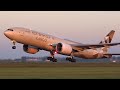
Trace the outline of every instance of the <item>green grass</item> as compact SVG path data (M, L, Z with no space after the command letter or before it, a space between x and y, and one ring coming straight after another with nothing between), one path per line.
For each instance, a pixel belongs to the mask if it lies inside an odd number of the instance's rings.
M120 64L106 64L100 63L98 64L92 63L93 64L89 63L1 63L0 66L0 79L120 79Z

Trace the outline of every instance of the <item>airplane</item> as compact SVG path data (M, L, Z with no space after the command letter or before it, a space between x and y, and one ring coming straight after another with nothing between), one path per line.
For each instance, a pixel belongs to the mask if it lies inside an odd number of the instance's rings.
M54 36L39 32L31 30L31 29L20 27L15 27L7 29L4 33L4 35L11 40L13 44L12 49L16 49L15 43L19 43L23 44L23 51L30 54L35 54L39 51L42 50L49 51L51 56L47 57L47 59L53 62L57 62L57 60L54 56L55 54L59 54L69 56L65 59L71 62L76 62L76 59L73 58L76 57L88 59L106 58L111 58L113 54L114 55L120 55L120 54L114 54L108 53L108 50L110 47L111 46L119 45L120 43L111 43L113 37L115 32L116 31L112 30L104 37L104 39L97 44L84 44L70 40L66 39L62 39Z

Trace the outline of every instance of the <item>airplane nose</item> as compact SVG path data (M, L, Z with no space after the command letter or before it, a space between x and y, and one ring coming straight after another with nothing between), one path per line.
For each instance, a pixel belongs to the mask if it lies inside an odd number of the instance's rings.
M8 36L9 32L7 31L5 31L4 34L6 36Z
M5 31L4 34L6 37L10 37L12 35L11 31Z

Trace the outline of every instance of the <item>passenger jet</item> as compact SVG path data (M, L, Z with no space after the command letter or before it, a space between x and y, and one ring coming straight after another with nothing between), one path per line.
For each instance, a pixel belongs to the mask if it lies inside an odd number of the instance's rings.
M4 35L12 41L13 45L12 49L16 49L15 43L19 43L23 44L23 50L27 53L34 54L41 50L44 50L49 51L51 56L49 57L47 57L47 59L53 62L57 62L57 59L54 58L55 53L56 54L60 54L68 56L66 59L67 60L71 62L75 62L77 61L73 58L76 57L88 59L107 58L111 58L113 54L114 55L120 55L120 54L114 54L108 53L108 50L110 47L111 46L119 45L120 43L111 43L113 36L115 32L116 31L112 30L103 38L105 39L101 41L97 44L84 44L77 42L66 39L63 39L50 35L38 32L25 28L19 27L8 28L4 33Z

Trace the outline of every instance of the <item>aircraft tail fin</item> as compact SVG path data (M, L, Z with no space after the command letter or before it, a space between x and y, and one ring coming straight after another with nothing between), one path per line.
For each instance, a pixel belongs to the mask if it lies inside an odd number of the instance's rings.
M112 30L103 38L105 39L98 44L112 43L111 42L112 40L115 32L116 31ZM109 47L111 46L107 46L100 48L105 52L107 52Z
M110 32L105 36L103 41L100 42L100 44L103 43L111 43L113 37L115 32L114 30L110 30L112 31Z

